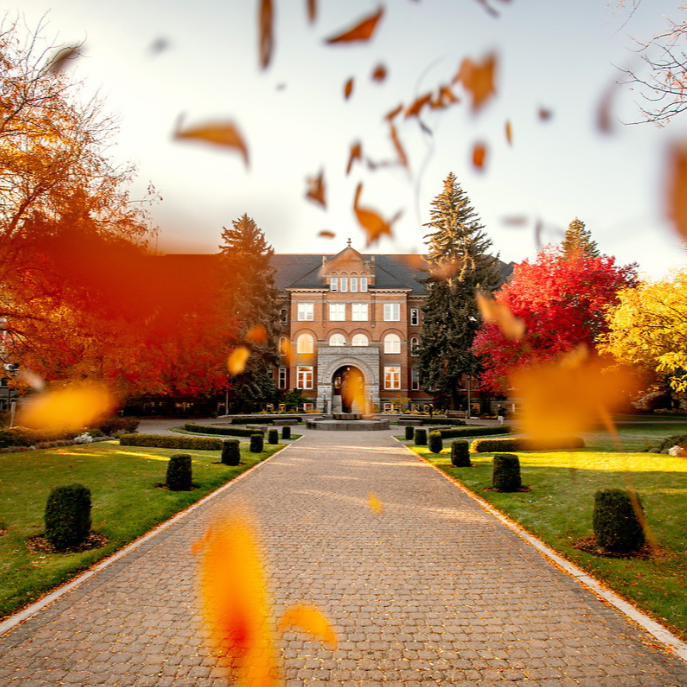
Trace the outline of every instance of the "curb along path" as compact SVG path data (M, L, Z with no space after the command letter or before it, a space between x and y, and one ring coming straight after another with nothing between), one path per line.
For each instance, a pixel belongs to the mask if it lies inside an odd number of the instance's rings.
M655 647L653 638L548 562L535 549L383 432L305 433L304 438L195 511L96 574L0 639L0 685L106 685L223 687L228 684L221 667L202 642L205 635L196 611L195 559L189 548L211 523L237 504L249 503L259 524L276 618L292 603L316 604L332 620L341 641L335 653L297 633L288 633L280 643L288 686L321 682L330 685L494 685L687 687L687 664ZM368 492L374 492L385 507L377 516L368 506Z

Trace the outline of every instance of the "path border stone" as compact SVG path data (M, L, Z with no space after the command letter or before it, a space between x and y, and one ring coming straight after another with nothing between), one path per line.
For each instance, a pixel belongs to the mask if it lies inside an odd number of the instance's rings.
M631 620L643 628L681 659L687 663L687 645L670 631L614 592L607 586L573 563L564 558L542 541L502 513L481 497L470 490L461 483L422 456L416 453L400 440L396 439L408 452L437 472L466 495L536 549L555 565L603 600L609 603L619 610Z
M274 453L266 459L255 465L195 503L160 524L137 539L64 584L49 592L37 601L9 616L0 623L0 636L20 625L73 589L77 588L87 580L120 559L132 552L151 539L160 534L211 500L223 493L249 475L281 454L301 438L284 445L283 449Z

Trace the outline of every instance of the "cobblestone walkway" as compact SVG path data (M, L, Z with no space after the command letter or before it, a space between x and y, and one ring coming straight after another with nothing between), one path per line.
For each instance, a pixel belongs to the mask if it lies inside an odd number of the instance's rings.
M250 503L259 521L276 615L297 601L316 604L330 617L339 635L339 649L333 652L297 633L285 635L281 643L287 686L319 682L331 685L500 685L667 687L687 686L687 664L657 648L654 639L545 560L540 554L428 467L411 456L386 433L306 433L304 438L212 501L108 567L0 639L0 685L106 685L223 687L228 684L219 664L205 647L195 605L195 559L189 548L207 526L238 503ZM373 491L384 504L384 513L377 515L368 507L368 493Z

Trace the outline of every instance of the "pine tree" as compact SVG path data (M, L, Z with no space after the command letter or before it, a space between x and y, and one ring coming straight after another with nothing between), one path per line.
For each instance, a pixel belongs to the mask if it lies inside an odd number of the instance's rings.
M480 323L480 317L476 302L476 291L492 292L500 282L499 259L489 254L492 245L467 195L457 182L454 174L450 173L444 182L444 190L432 202L431 221L423 225L434 230L424 237L429 249L428 256L433 266L430 276L422 280L428 286L429 294L423 310L423 331L420 344L419 372L423 388L433 394L450 398L452 407L458 407L458 387L463 375L476 375L479 371L479 360L470 350Z
M241 403L274 401L277 393L273 377L273 368L278 362L277 338L279 326L278 290L275 285L275 270L270 264L273 248L267 242L263 233L253 220L245 214L232 222L231 229L223 228L222 236L221 257L226 286L225 299L228 312L240 322L240 340L245 340L247 333L262 328L263 335L252 335L246 343L252 349L244 372L232 378L232 392Z
M570 224L566 232L564 239L561 244L561 248L563 255L563 259L568 260L575 252L581 252L592 258L597 258L601 255L597 244L591 237L591 231L587 229L585 223L576 217Z

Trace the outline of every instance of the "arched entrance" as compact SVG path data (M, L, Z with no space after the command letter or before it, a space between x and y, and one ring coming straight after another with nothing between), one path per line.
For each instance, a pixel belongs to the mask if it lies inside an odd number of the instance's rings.
M350 412L362 413L366 412L365 381L364 375L359 368L352 365L343 365L336 370L332 377L332 385L333 399L332 408L335 413L340 402L341 412L346 413L352 413Z

